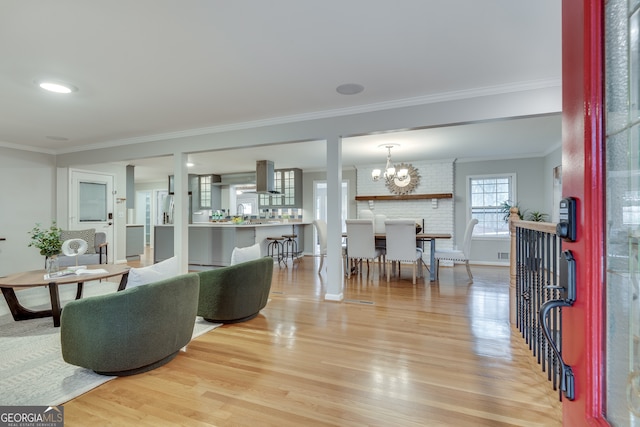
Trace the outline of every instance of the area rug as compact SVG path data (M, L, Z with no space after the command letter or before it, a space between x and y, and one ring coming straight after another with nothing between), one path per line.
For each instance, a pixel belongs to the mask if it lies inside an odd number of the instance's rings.
M68 364L62 360L59 328L53 328L52 317L15 322L9 313L0 317L0 406L34 405L45 406L53 406L62 404L116 377L99 375L87 369ZM221 325L210 323L198 317L195 322L193 337L199 336Z

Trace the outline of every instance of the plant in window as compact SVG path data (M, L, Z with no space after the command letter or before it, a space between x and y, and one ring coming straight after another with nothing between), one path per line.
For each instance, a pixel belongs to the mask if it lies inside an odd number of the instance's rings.
M500 210L502 214L504 214L503 218L504 222L508 222L509 221L510 211L512 207L514 207L518 209L518 215L520 219L520 220L524 220L524 217L526 213L526 210L522 210L518 205L517 203L513 203L512 201L508 200L507 200L500 205Z
M60 241L61 229L57 226L55 221L53 221L51 226L47 229L42 229L40 224L36 222L36 226L30 231L28 233L31 237L31 241L28 246L31 247L35 247L39 249L41 255L49 257L51 256L58 255L61 251L62 242Z
M531 212L527 217L528 222L529 221L538 222L545 222L548 216L547 214L539 212L540 211L533 211L535 212Z

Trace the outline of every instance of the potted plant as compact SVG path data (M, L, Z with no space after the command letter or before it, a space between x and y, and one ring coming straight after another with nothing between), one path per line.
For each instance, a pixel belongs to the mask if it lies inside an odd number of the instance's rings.
M533 211L535 212L531 212L527 217L528 222L529 221L538 222L545 222L548 215L544 213L542 213L538 211Z
M503 218L504 222L509 222L510 210L513 206L514 207L518 209L518 215L520 219L520 220L524 220L524 214L527 212L521 210L517 203L513 203L512 201L508 200L504 202L500 205L500 207L501 213L504 214Z
M61 251L61 247L62 243L60 239L61 235L61 229L57 226L55 221L52 221L52 225L48 228L42 228L39 223L30 231L27 233L31 236L31 241L28 246L37 248L40 250L40 254L46 257L46 267L48 274L57 271L57 256Z

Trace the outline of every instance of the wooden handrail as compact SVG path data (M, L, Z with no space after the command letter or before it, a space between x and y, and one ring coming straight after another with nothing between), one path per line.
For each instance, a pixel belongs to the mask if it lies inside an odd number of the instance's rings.
M556 233L556 223L543 222L527 221L516 219L513 222L515 227L518 227L531 230L554 234Z

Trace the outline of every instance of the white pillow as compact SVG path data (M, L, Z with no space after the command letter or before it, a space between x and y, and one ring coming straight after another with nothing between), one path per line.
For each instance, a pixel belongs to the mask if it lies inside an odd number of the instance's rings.
M178 265L176 256L152 265L150 266L138 268L130 268L126 288L129 288L145 284L151 283L168 278L170 278L178 275Z
M257 243L251 246L242 248L235 247L232 253L231 258L231 265L235 265L244 262L260 258L261 254L260 244Z

